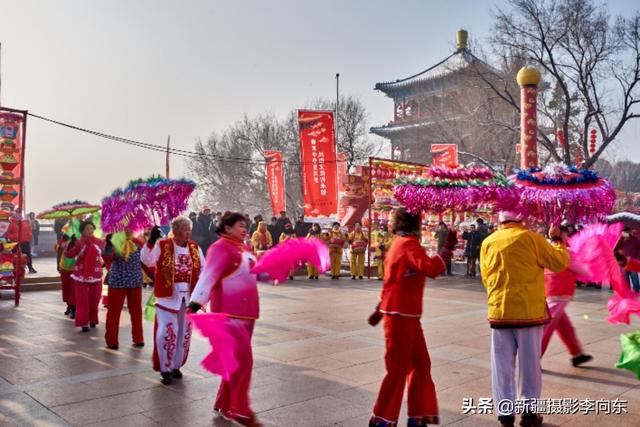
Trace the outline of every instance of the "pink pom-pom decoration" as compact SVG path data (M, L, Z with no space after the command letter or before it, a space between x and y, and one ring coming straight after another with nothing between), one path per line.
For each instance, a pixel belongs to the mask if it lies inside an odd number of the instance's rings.
M240 350L250 345L250 336L248 331L244 325L239 322L235 322L227 316L220 313L199 313L197 314L188 314L188 319L196 329L200 332L202 336L208 339L212 349L201 361L201 366L206 370L214 374L219 375L225 380L229 380L237 370L240 364L239 358Z
M514 177L517 185L521 190L520 210L527 217L536 219L547 224L559 224L564 220L574 223L591 223L604 221L607 215L611 213L615 204L616 196L613 186L605 179L599 178L597 172L558 165L550 165L543 170L533 169L518 172Z
M152 177L145 180L138 180L130 182L124 189L117 189L109 196L102 200L102 230L108 233L129 230L136 231L156 225L168 224L172 219L180 215L188 207L188 200L195 187L195 182L187 180L174 180L157 177Z
M435 213L441 213L452 210L460 212L474 212L487 208L492 208L498 210L505 208L513 208L519 202L519 189L503 176L494 174L491 170L482 168L452 169L431 166L427 173L429 179L419 178L411 181L403 180L396 180L394 190L394 198L407 209L412 212L425 211Z
M300 237L294 239L290 239L278 244L277 246L265 252L260 258L252 269L252 273L267 273L272 278L280 282L284 282L291 271L296 268L301 262L308 262L316 268L319 273L323 273L329 269L330 262L328 249L326 245L318 239L307 239Z

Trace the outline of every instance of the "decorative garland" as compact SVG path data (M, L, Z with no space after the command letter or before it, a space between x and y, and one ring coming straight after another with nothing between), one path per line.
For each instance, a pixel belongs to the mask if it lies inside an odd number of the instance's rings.
M515 177L516 183L521 190L520 211L527 217L532 217L547 224L558 224L565 220L575 223L590 223L605 220L607 215L611 213L616 197L613 186L605 179L599 177L595 171L578 169L561 165L551 165L542 170L535 168L518 172Z
M126 187L114 190L111 195L102 200L102 227L105 232L114 232L126 230L135 231L150 227L156 224L166 224L179 215L187 208L189 198L195 187L195 182L184 179L175 180L167 179L157 176L153 176L149 178L131 181Z
M484 168L454 169L431 167L428 172L429 178L421 178L410 181L403 179L395 180L394 197L411 212L426 211L436 213L442 213L452 210L460 212L473 212L490 207L498 209L512 207L518 203L520 190L503 176Z

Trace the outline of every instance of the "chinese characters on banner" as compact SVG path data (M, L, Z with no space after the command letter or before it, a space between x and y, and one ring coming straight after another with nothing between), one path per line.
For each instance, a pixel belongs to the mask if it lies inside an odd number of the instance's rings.
M524 170L538 166L537 139L537 87L534 85L521 87L521 105L523 106L521 112L521 161L520 168Z
M285 210L284 186L283 167L282 162L283 156L281 151L275 151L265 150L266 170L267 180L272 211L274 216L277 216L279 212Z
M334 130L334 119L333 112L325 111L299 110L298 117L301 151L304 216L310 218L337 218L338 208L337 157Z
M434 166L450 168L458 168L458 148L457 144L431 144L431 153L433 153L433 158L432 163Z
M347 169L347 152L338 152L338 178L340 185L340 192L346 191Z

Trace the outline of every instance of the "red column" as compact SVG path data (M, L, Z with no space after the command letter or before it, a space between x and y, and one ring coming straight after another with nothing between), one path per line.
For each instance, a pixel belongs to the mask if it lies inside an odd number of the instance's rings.
M537 86L540 80L540 73L535 68L529 67L524 67L517 73L517 81L521 88L521 155L520 168L523 169L538 167L537 138Z

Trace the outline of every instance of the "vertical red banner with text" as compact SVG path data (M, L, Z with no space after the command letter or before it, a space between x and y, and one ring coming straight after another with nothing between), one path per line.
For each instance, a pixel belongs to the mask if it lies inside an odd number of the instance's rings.
M345 187L347 172L347 152L338 152L338 179L340 191L343 192L345 191Z
M274 216L278 216L279 212L285 210L284 186L283 163L283 156L281 151L275 151L265 150L266 172L268 186L272 211Z
M435 166L449 168L457 168L459 164L458 163L458 148L457 144L431 144L431 153L433 153L433 159L432 164Z
M334 116L332 111L298 110L298 117L302 171L302 177L304 212L305 217L312 218L337 218L338 208L337 156L334 129Z

